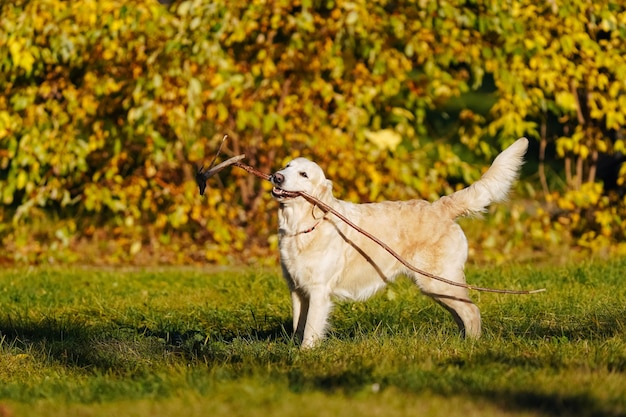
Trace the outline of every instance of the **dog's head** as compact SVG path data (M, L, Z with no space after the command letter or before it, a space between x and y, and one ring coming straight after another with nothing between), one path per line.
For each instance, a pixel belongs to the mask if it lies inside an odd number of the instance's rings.
M288 204L293 201L300 201L304 198L299 196L295 197L285 192L295 192L302 191L325 202L329 202L332 197L332 182L326 178L322 169L315 163L305 158L296 158L290 162L282 169L271 175L271 181L274 186L272 190L272 196L278 201L283 204Z

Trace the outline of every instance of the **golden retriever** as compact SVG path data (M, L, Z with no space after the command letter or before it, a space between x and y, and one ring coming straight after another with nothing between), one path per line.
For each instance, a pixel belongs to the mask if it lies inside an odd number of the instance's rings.
M528 146L527 138L521 138L500 154L480 180L468 187L431 203L423 200L391 201L376 203L356 204L333 198L332 183L317 164L304 158L296 158L271 176L273 198L279 202L278 220L280 257L283 274L291 293L294 331L303 348L315 347L324 337L334 299L365 300L401 274L410 277L424 293L432 297L452 314L463 336L478 338L481 332L481 318L479 309L470 299L466 288L451 285L413 272L378 245L343 222L331 213L327 213L301 196L295 197L284 191L303 191L317 198L339 212L363 229L384 242L416 268L459 283L465 283L464 267L468 252L468 244L462 229L454 220L458 217L482 212L491 203L503 200L516 179Z

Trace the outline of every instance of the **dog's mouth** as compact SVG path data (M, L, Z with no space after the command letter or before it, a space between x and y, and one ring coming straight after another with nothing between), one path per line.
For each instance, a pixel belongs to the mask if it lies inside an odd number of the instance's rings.
M275 186L274 186L271 191L272 197L278 200L281 200L293 198L299 196L299 193L295 192L287 191Z

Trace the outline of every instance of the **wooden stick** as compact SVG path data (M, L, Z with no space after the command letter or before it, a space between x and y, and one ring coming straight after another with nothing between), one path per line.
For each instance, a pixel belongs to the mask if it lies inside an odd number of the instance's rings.
M199 187L200 195L204 195L206 188L206 181L211 177L230 165L238 164L241 160L245 158L245 154L240 154L242 155L235 156L217 165L206 170L202 166L197 172L196 177L196 181Z

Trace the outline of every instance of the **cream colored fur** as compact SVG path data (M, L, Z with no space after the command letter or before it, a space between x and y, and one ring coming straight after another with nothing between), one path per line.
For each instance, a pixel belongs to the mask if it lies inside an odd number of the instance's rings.
M291 198L281 195L281 191L304 191L329 205L359 226L384 242L415 267L456 282L465 283L464 266L469 248L464 233L455 221L457 217L483 211L489 204L505 199L512 184L516 179L528 145L527 138L521 138L500 154L480 180L468 187L431 203L423 200L356 204L333 198L332 185L318 165L304 158L294 159L283 169L272 175L273 196L280 204L278 215L279 227L279 243L282 269L292 297L294 331L305 349L315 346L325 335L334 298L354 300L365 300L401 274L408 276L427 294L447 309L453 316L462 334L477 339L481 332L481 320L479 308L470 300L467 289L447 284L428 278L409 270L383 249L330 213L325 213L302 197Z

